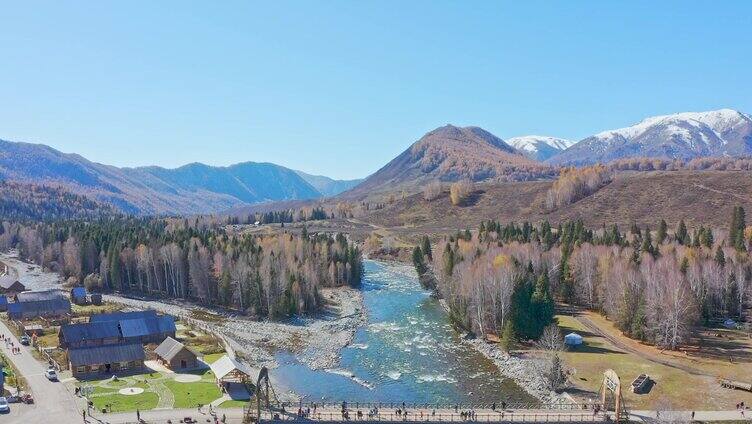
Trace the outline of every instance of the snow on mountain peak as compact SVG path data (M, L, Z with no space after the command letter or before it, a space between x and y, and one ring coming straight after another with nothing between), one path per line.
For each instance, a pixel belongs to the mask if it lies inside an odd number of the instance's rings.
M546 160L564 150L576 142L556 137L532 135L526 136L514 137L506 140L508 144L519 150L532 159L540 160L541 161Z
M749 116L735 110L729 109L721 109L719 110L700 112L685 112L651 117L647 118L632 126L611 130L604 131L595 135L596 138L610 138L618 135L628 139L636 137L653 128L659 125L663 125L670 126L679 124L683 124L698 128L704 126L712 130L720 139L722 134L745 122L748 123L752 121Z

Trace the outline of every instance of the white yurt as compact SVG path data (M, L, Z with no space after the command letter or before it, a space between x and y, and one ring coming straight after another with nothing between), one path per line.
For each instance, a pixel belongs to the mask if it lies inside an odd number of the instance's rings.
M583 344L583 338L582 336L578 334L573 332L568 334L564 337L564 343L568 346L578 346Z
M737 328L737 324L734 320L729 318L730 319L725 320L723 324L725 328L731 329L735 329Z

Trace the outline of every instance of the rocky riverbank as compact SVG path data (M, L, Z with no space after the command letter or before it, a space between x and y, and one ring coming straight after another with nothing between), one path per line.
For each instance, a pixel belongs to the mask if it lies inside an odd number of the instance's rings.
M531 395L538 399L544 404L551 405L556 404L569 403L569 398L565 395L557 393L546 388L546 382L540 372L540 359L533 357L522 357L509 354L500 349L497 345L488 343L480 339L465 340L465 343L480 352L485 356L493 361L503 375L513 380L523 389Z
M276 367L275 353L280 350L292 352L303 363L313 369L321 369L335 367L339 360L339 352L352 341L356 330L365 320L365 314L362 302L362 295L358 290L347 287L322 289L321 293L327 303L321 312L311 317L295 318L284 321L257 321L238 315L225 313L195 305L188 302L162 299L156 300L109 295L105 295L105 300L120 303L137 309L153 309L164 313L199 321L205 326L216 329L218 335L222 336L232 349L251 365L258 367L265 366L269 368Z
M494 362L501 374L511 379L525 391L545 404L551 405L556 404L569 403L570 399L567 395L557 393L546 388L546 383L540 371L541 367L541 359L531 356L512 355L504 351L496 344L487 343L484 339L463 339L465 344L473 348ZM441 299L440 303L445 311L449 312L448 306L445 300Z

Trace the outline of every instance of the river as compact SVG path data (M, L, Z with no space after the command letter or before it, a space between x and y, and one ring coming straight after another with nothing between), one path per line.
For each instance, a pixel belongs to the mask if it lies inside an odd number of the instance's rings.
M322 401L438 403L538 402L514 382L502 376L493 363L483 355L464 344L450 324L446 313L437 300L421 287L411 267L367 260L364 264L365 271L362 287L368 323L357 330L353 343L343 350L339 368L327 370L313 370L296 361L294 355L280 352L277 356L279 367L273 371L277 379L307 401Z

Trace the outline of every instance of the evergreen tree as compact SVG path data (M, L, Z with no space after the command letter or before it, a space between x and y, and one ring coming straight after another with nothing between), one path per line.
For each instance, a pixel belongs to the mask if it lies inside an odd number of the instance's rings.
M503 328L501 337L500 342L501 347L504 351L508 352L513 348L516 341L515 337L514 328L514 323L510 317L505 323Z
M533 321L531 324L531 334L536 340L543 332L544 328L552 322L555 314L555 307L553 299L550 292L550 285L547 271L544 269L536 281L535 288L532 294L531 300L531 304L533 315Z
M726 261L724 252L723 251L721 247L722 246L718 246L716 250L715 257L715 262L722 267L725 266Z
M413 251L412 258L415 269L419 277L423 276L427 272L427 268L424 261L424 256L420 247L416 245Z
M689 243L689 234L686 226L683 220L680 220L675 234L676 240L679 244L688 245Z
M668 227L666 221L663 219L661 219L657 233L656 238L656 240L659 245L664 243L665 239L666 241Z
M647 340L647 319L645 307L645 301L642 299L640 299L632 320L629 333L630 337L640 340Z
M445 247L443 258L443 272L446 277L451 277L454 267L454 252L449 243L447 243Z
M430 240L427 235L422 238L421 248L422 254L426 256L427 257L429 261L433 261L432 254L432 250L430 242Z
M640 248L643 253L647 253L653 256L655 256L654 248L653 248L651 235L649 227L646 227L644 234L643 240L642 241L641 248Z

